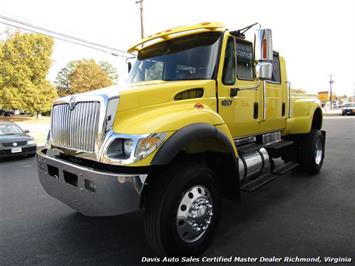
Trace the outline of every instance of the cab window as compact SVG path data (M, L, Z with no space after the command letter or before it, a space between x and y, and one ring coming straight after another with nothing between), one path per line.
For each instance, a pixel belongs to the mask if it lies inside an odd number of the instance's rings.
M244 40L238 39L236 41L237 67L237 76L239 80L254 80L255 76L254 72L253 57L253 50L252 43L249 42Z
M280 66L279 53L275 51L273 53L273 59L272 66L273 64L272 76L271 81L277 83L281 83Z
M222 80L223 84L227 85L231 85L235 84L236 79L235 62L235 55L234 42L233 38L229 38L227 44L225 56L223 71Z

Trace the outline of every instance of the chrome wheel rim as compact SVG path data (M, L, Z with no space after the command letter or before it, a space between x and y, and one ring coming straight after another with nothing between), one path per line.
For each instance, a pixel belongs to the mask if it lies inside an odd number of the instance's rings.
M179 204L177 212L177 216L176 225L178 234L183 241L188 242L194 242L200 239L206 232L211 222L213 214L213 206L212 197L210 191L205 187L201 185L196 185L187 190L183 195Z
M318 166L321 163L323 154L323 147L322 142L320 138L319 137L316 141L314 154L315 158L315 162Z

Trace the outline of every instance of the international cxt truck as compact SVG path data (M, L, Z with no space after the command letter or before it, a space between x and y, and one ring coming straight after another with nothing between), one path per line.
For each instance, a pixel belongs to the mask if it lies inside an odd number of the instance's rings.
M129 72L128 86L121 88L115 87L59 98L53 103L50 131L46 147L37 153L39 179L44 189L51 195L86 216L108 216L143 210L146 239L158 255L177 256L198 256L207 248L216 230L220 214L220 203L222 198L239 200L241 191L253 191L280 175L298 167L313 176L321 170L325 152L325 131L322 131L322 110L317 99L292 95L287 77L284 58L272 48L271 30L259 27L255 30L255 38L252 43L245 38L245 33L252 25L240 30L227 30L222 23L207 22L192 26L184 26L166 30L150 36L129 48L129 52L136 55L136 60Z

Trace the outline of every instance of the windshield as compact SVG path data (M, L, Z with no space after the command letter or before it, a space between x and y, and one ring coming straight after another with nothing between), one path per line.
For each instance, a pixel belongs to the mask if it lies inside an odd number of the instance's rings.
M345 105L344 103L344 107L355 107L355 103L346 103Z
M10 124L0 124L0 135L9 135L18 134L22 134L23 132L20 127L16 126L18 125Z
M130 82L136 82L156 80L172 81L181 80L213 79L214 72L216 71L219 39L222 33L217 32L210 32L169 40L149 47L139 52L138 57L130 73L128 80Z

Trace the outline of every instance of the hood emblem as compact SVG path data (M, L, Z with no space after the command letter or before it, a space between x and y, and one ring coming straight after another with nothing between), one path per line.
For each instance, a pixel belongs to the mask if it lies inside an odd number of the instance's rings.
M15 141L13 144L13 146L17 146L18 145Z
M75 107L76 101L76 97L74 96L72 96L69 101L69 106L70 110L73 110Z

